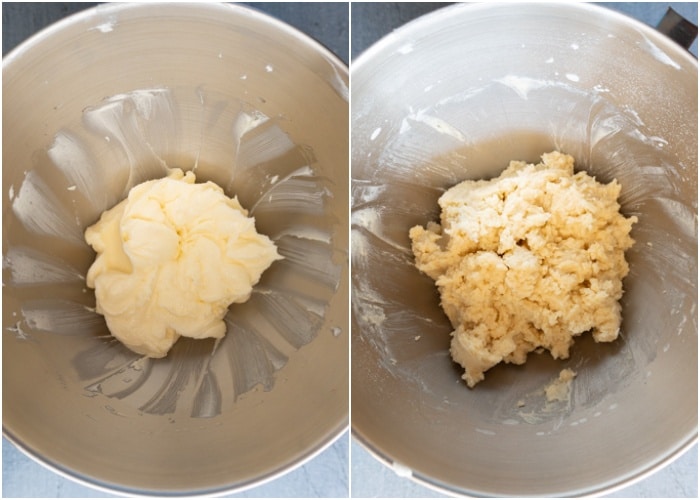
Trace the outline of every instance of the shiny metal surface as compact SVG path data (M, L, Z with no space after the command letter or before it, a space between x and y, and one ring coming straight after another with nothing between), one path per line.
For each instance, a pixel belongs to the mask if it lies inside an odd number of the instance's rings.
M143 5L107 4L62 21L23 44L3 60L3 431L7 437L34 457L58 471L99 488L131 494L204 494L239 490L273 478L310 458L343 432L348 422L348 230L347 166L348 142L347 68L328 51L295 30L260 13L237 6L214 4ZM139 181L163 175L166 167L194 168L200 181L215 180L252 212L259 231L272 237L286 259L268 270L250 301L228 314L229 333L222 342L180 340L167 359L153 361L139 358L110 337L101 317L93 312L94 294L84 286L84 275L93 256L81 232Z
M697 440L697 61L676 44L645 25L592 5L478 5L457 5L432 13L393 32L355 60L352 76L352 424L354 436L395 471L444 492L469 495L568 496L599 494L627 485L666 464ZM494 176L512 159L536 160L541 153L556 148L574 155L579 164L605 182L616 177L622 185L622 210L640 218L632 233L638 243L628 254L631 270L624 284L622 337L612 344L596 344L586 335L578 340L568 361L554 361L547 354L532 355L525 366L497 366L473 391L466 388L448 354L450 325L440 308L433 282L414 270L407 229L438 217L436 200L444 190L462 179ZM566 366L578 371L570 401L557 406L547 405L540 391Z

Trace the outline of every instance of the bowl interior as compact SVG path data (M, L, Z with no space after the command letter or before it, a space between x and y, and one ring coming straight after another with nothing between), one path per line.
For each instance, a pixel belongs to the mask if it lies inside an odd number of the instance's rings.
M18 48L3 60L3 191L3 428L8 437L36 458L69 475L107 489L136 493L192 494L234 490L261 482L303 462L337 437L347 425L348 361L348 214L347 177L348 137L347 70L331 53L293 29L256 11L229 5L114 5L100 6L60 22ZM227 316L228 334L222 341L181 339L166 359L142 359L111 338L102 317L94 313L94 293L85 287L84 276L95 255L82 238L83 230L123 197L134 184L164 175L167 167L194 169L199 181L215 181L251 211L258 231L271 237L284 257L267 271L248 302L231 308Z
M587 5L521 5L460 5L437 11L398 30L361 56L353 70L352 129L352 361L352 422L354 435L381 459L411 473L414 478L449 493L485 495L582 495L614 488L658 466L694 442L697 429L697 62L654 30L606 10ZM622 186L622 213L640 218L631 232L637 243L627 254L631 272L625 280L621 337L612 344L597 344L586 334L578 339L568 360L555 361L547 354L532 354L524 366L495 366L473 390L467 389L448 353L451 326L440 308L434 282L414 269L408 228L439 218L437 198L460 180L494 177L514 159L532 161L554 148L573 155L579 167L606 183L616 177ZM566 366L578 372L568 402L546 403L542 389Z

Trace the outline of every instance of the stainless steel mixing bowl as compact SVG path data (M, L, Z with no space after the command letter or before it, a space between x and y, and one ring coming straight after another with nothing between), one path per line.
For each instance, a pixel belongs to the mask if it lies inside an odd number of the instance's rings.
M3 59L3 432L32 457L69 476L107 490L133 494L193 495L239 490L273 478L310 458L339 436L348 424L348 69L325 48L286 25L248 8L221 4L107 4L71 17L38 34ZM230 330L221 342L180 339L166 359L149 360L133 354L110 336L102 318L94 312L94 294L84 286L84 275L94 256L81 233L138 182L164 175L166 167L194 169L200 181L213 180L235 195L256 219L257 230L273 238L284 258L268 269L248 303L232 307L226 319Z
M353 61L351 110L352 152L351 246L352 260L352 434L396 472L444 492L463 495L569 496L606 493L644 476L688 449L697 439L697 61L673 41L649 27L614 12L585 3L508 4L484 3L443 8L394 31ZM485 380L470 391L448 354L451 326L441 310L434 282L414 269L408 234L409 227L439 218L437 198L447 188L464 179L496 176L512 159L536 161L541 154L555 148L574 155L579 166L603 181L620 180L622 212L640 218L632 231L637 244L627 253L631 272L625 280L622 334L614 344L595 344L589 334L578 338L569 360L555 361L547 353L531 355L524 366L502 365L488 371ZM569 401L546 403L542 389L566 366L578 372Z

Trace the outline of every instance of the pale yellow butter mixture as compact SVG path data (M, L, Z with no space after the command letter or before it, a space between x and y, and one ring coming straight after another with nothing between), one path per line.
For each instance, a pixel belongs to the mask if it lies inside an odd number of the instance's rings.
M484 372L501 362L523 364L529 352L541 348L549 350L554 358L567 358L575 337L590 330L596 342L608 342L617 338L621 321L622 280L629 271L624 252L635 243L629 234L636 217L623 217L617 200L621 189L618 181L603 184L584 172L574 173L574 158L556 151L543 155L539 165L514 160L499 177L491 180L463 181L440 196L441 221L411 228L410 235L417 268L435 280L441 296L441 304L453 327L451 355L465 370L463 377L471 388L484 378Z
M131 189L126 199L111 209L104 212L98 222L86 230L85 238L98 254L87 275L87 285L96 291L96 311L104 316L111 334L133 351L154 358L164 357L180 336L196 338L222 338L227 330L223 319L230 304L246 301L265 270L280 257L275 246L268 237L257 233L254 220L235 198L229 198L218 185L210 182L195 184L195 174L174 168L168 177L142 183Z

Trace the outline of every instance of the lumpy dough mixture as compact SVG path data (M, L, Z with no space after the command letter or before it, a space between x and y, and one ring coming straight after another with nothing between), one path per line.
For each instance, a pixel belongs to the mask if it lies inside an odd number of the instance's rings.
M573 381L577 374L572 370L567 368L560 371L558 378L549 383L544 389L547 402L552 402L557 401L564 402L569 400L571 393L571 386Z
M88 286L95 289L97 312L104 315L111 334L133 351L154 358L164 357L180 336L199 338L222 338L226 330L223 318L230 304L246 301L265 270L280 257L275 246L269 238L256 232L254 221L241 206L236 198L229 198L219 186L210 182L195 184L195 174L174 168L166 178L144 182L131 189L126 199L111 209L104 212L98 222L86 230L85 238L98 254L86 277Z
M453 327L450 355L466 370L463 376L470 388L483 379L485 371L501 362L523 364L529 352L541 348L549 350L554 358L567 358L575 337L590 330L596 342L609 342L617 338L621 321L622 280L629 271L624 252L634 244L629 234L636 217L624 218L617 200L621 187L616 181L603 185L584 172L574 173L574 158L556 151L543 155L539 165L514 160L500 176L492 180L463 181L440 196L441 222L411 228L410 235L417 268L435 280L441 296L441 304Z

